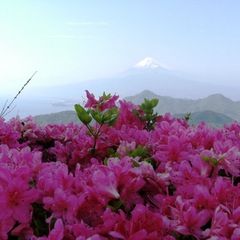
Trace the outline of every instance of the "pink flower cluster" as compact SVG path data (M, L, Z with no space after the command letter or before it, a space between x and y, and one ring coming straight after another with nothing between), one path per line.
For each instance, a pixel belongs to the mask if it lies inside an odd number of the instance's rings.
M190 127L187 122L180 119L176 119L167 114L158 120L152 131L145 130L143 122L133 111L140 108L130 102L119 101L118 107L119 113L118 120L114 126L103 128L101 136L97 141L95 154L90 153L94 140L91 135L86 133L87 129L84 125L78 124L38 126L31 117L24 119L14 118L7 122L0 118L0 239L9 239L14 236L20 239L58 240L62 239L79 240L127 239L131 240L152 239L172 240L177 239L229 239L238 240L240 235L240 124L235 122L220 129L214 129L203 123ZM102 110L115 106L116 96L105 102L103 97L97 100L87 91L88 100L87 107L101 103Z

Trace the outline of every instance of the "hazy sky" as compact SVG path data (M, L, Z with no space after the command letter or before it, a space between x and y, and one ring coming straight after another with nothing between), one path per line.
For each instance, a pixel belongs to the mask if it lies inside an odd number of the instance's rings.
M114 75L132 66L147 56L152 57L161 63L165 64L178 71L184 72L204 81L223 82L231 84L240 82L240 1L236 0L125 0L118 1L102 0L63 0L1 0L0 5L0 83L1 95L7 92L11 93L19 89L32 74L37 70L37 74L29 85L41 87L54 85L58 82L63 83L80 81Z

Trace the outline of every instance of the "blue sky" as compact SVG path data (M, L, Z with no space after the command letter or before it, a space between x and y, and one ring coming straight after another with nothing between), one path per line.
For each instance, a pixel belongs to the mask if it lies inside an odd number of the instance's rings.
M208 81L239 85L240 73L240 16L239 12L240 6L240 1L236 0L133 0L112 1L102 0L77 1L45 0L35 1L31 0L2 0L0 4L0 81L1 96L7 93L14 94L37 69L38 73L27 87L43 87L104 77L113 75L129 68L147 56L152 57L158 61L201 81Z

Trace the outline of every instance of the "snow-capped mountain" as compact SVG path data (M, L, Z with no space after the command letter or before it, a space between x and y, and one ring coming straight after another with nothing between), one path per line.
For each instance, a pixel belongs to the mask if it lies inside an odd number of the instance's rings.
M130 68L119 74L118 73L118 77L125 77L131 75L153 74L174 74L174 72L171 67L170 67L165 64L160 63L154 59L150 57L146 57L134 65Z
M64 86L58 86L50 87L47 89L41 89L33 90L32 92L37 92L47 99L51 96L51 99L57 99L46 103L51 105L51 109L49 106L49 112L64 110L72 110L75 103L81 102L85 95L85 89L97 96L101 96L103 92L120 95L120 98L122 98L135 95L147 89L161 96L168 96L176 98L182 98L195 99L202 98L215 93L221 93L230 98L239 98L239 89L228 86L215 85L210 83L199 82L180 74L176 71L167 67L162 64L160 64L151 58L147 57L122 73L108 78L96 79L63 85ZM39 104L45 109L41 110L37 107L31 107L28 114L35 115L44 113L47 113L47 107L43 104ZM31 109L37 109L38 113L33 112ZM22 104L23 108L28 104ZM32 104L30 100L25 101ZM22 112L23 112L23 109L18 109ZM34 98L36 101L36 97L34 94ZM171 109L169 105L169 112Z
M147 57L145 58L136 64L135 63L134 68L141 69L150 69L163 68L167 70L170 70L170 67L166 66L168 65L161 64L156 61L152 58L151 57Z

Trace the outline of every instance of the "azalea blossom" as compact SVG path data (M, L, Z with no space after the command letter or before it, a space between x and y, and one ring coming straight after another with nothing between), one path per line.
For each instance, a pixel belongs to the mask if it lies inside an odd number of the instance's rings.
M157 117L152 131L145 130L145 122L139 117L143 113L138 105L122 100L117 103L118 96L105 94L98 99L86 90L87 98L86 109L105 113L114 106L119 114L115 124L102 126L94 155L92 149L94 141L85 125L71 123L66 125L58 124L38 125L32 117L21 119L17 117L7 121L0 117L0 239L18 238L39 240L56 239L82 240L129 239L156 239L171 240L185 238L216 240L220 239L239 239L240 229L240 125L237 121L216 130L205 123L189 126L186 121L172 117L169 113ZM99 126L91 123L93 128Z
M0 215L0 220L3 221L11 217L13 219L21 223L28 223L31 219L31 214L32 208L31 203L32 203L37 200L38 196L38 193L36 189L30 189L30 187L27 182L26 182L19 177L18 177L9 178L8 186L0 191L0 204L1 208Z

